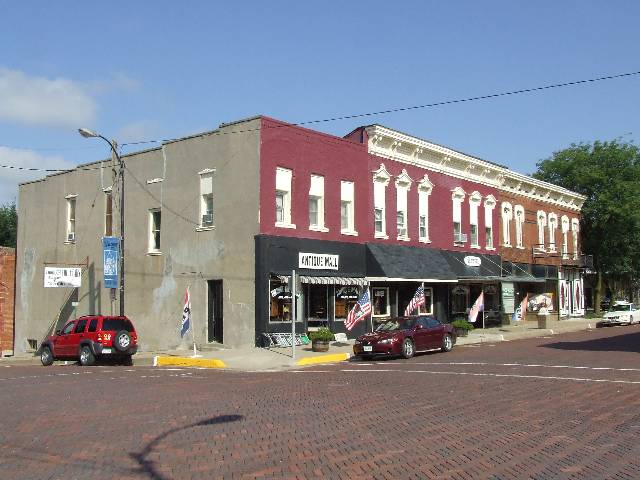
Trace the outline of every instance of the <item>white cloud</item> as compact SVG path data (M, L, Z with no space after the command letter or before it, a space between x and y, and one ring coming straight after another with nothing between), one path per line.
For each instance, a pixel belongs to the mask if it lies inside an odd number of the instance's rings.
M118 132L116 137L120 143L155 140L160 136L159 132L160 130L157 124L152 121L144 120L142 121L134 122L124 125Z
M16 201L18 196L18 184L21 183L42 178L54 172L46 172L41 170L54 169L70 169L77 166L58 155L50 156L45 156L31 150L16 149L0 146L0 165L27 168L36 168L40 170L33 171L0 167L0 205Z
M56 78L52 79L28 75L20 71L7 69L0 67L0 120L30 125L41 125L61 127L76 127L80 125L90 124L94 122L97 106L95 100L89 95L87 87L80 83L64 78Z

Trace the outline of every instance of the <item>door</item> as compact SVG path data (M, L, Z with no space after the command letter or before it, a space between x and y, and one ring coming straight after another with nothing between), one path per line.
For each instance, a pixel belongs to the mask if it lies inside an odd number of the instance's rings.
M61 331L59 335L55 338L54 343L54 355L58 357L63 357L71 355L70 346L71 337L76 323L75 321L71 321L64 326Z
M444 327L438 320L432 317L426 317L425 320L427 326L428 336L428 348L439 348L442 344L442 342Z
M85 328L87 324L87 318L82 318L77 321L76 326L73 330L67 337L68 355L73 356L79 355L79 345L81 341L85 338Z
M415 349L418 351L424 350L429 348L429 331L427 327L426 319L423 317L419 317L417 321L413 335L413 337L415 344Z
M207 330L208 342L214 342L223 343L223 295L222 280L207 280L208 292L208 310L207 314L208 320L208 326Z

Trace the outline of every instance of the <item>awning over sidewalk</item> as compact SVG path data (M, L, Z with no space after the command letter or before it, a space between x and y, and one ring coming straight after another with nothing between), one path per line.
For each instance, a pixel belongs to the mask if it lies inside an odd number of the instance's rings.
M457 277L443 256L442 251L430 248L377 244L367 244L367 279L375 281L410 281L433 282L457 282Z
M441 251L443 256L458 280L500 281L501 273L501 257L498 255L494 255L466 252Z
M359 277L324 276L315 276L301 275L297 277L301 283L311 284L334 285L361 286L365 286L369 283L365 278ZM284 283L289 283L290 276L284 275L276 275L277 278Z

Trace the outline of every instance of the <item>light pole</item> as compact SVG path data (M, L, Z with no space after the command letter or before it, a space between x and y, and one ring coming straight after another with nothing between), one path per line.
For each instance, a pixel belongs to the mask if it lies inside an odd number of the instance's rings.
M125 232L124 211L125 202L124 177L124 163L117 151L117 143L113 140L109 140L103 136L93 131L81 127L79 130L80 135L86 138L101 138L109 144L111 150L117 161L119 166L120 186L120 263L119 286L120 293L119 298L119 316L125 316L125 291L124 280L125 270L124 247Z

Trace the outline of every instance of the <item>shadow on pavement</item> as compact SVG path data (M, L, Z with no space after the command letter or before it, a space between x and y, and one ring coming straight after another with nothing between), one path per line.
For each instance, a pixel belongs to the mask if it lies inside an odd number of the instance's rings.
M557 342L540 345L540 347L568 350L603 351L615 351L640 353L640 332L633 332L609 337L583 341L569 342Z
M144 449L137 453L130 453L130 456L140 465L139 472L145 474L152 480L170 480L160 473L154 461L147 458L157 445L170 435L180 431L198 427L203 427L216 425L224 423L239 421L244 419L244 415L220 415L191 424L175 428L163 433L148 443Z

